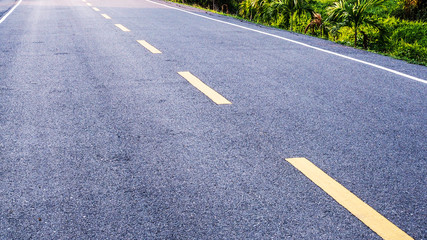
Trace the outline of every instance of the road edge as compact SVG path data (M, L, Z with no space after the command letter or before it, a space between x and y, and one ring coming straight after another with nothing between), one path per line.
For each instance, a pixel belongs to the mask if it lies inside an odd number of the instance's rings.
M368 61L363 60L340 53L322 48L318 47L285 37L252 28L253 27L247 27L234 23L229 22L224 20L220 20L215 18L211 15L209 16L200 15L204 13L209 13L205 10L203 10L187 5L169 1L167 0L144 0L154 4L161 5L165 7L173 9L206 19L218 22L236 27L250 31L259 33L265 35L283 40L306 47L329 54L366 65L400 76L420 83L427 84L427 80L407 74L403 72L395 70L391 68L382 66ZM189 9L194 9L199 11L194 12ZM277 30L283 30L282 28ZM359 50L356 47L355 50ZM377 52L372 54L378 54ZM371 53L373 52L365 51ZM398 60L400 59L392 58ZM175 4L175 6L172 5Z
M8 16L19 6L22 1L23 0L15 0L14 4L5 11L3 15L0 15L0 24L4 21L5 21Z

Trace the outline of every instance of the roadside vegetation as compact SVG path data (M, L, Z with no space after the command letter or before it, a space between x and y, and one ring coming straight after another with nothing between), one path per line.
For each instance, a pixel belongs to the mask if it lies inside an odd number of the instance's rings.
M427 1L423 0L173 0L173 1L209 9L218 12L228 14L254 22L327 39L338 43L377 52L410 62L427 66Z

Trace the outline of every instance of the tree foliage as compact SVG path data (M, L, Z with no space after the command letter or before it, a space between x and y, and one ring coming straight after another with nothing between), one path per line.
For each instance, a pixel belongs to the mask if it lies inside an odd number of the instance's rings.
M416 20L427 21L427 1L425 0L400 0L398 3L398 7L394 13L395 16L401 19L416 21Z
M354 1L346 0L340 0L328 8L328 13L329 15L328 20L338 26L345 26L350 27L354 29L354 46L357 47L357 38L360 25L366 24L374 26L379 26L378 22L374 20L371 13L369 12L369 8L377 6L385 0L358 0Z
M313 10L309 4L304 0L277 0L273 2L272 2L270 6L271 7L273 11L271 12L276 12L282 16L284 17L282 18L288 19L289 27L289 28L292 32L293 28L293 25L297 18L301 17L301 15L307 14L309 15Z

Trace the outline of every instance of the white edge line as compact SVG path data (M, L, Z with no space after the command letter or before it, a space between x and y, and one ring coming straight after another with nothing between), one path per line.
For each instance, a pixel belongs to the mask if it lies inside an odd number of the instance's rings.
M22 1L23 0L19 0L19 2L15 4L15 6L6 13L7 14L3 16L0 20L0 24L16 9L20 4Z
M313 46L300 42L283 37L273 34L254 29L235 24L220 20L201 15L188 11L156 2L150 0L146 0L146 1L163 6L190 14L203 18L233 26L262 34L280 39L287 41L304 46L310 48L327 53L347 59L354 61L374 67L380 69L411 79L422 83L427 84L427 80L425 80L391 69L375 64L354 58L327 50Z

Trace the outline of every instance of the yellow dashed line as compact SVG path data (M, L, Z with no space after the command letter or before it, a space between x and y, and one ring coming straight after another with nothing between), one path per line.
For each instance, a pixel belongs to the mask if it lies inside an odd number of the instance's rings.
M110 17L106 14L101 14L104 18L109 19L111 19L111 17Z
M151 45L147 42L143 40L137 40L138 44L139 43L151 52L155 54L159 54L162 52L160 51Z
M129 32L131 31L122 25L120 24L116 24L114 25L123 31L125 32Z
M218 105L227 104L231 104L231 102L226 99L221 95L212 89L201 81L196 77L189 72L177 72L195 87L207 96Z
M412 240L414 239L404 232L371 207L329 176L324 172L308 160L304 158L288 158L290 159L285 159L312 181L360 220L385 240Z
M93 7L93 10L95 11L99 11L101 10L95 7Z
M90 3L85 3L89 6L92 6L92 4Z

